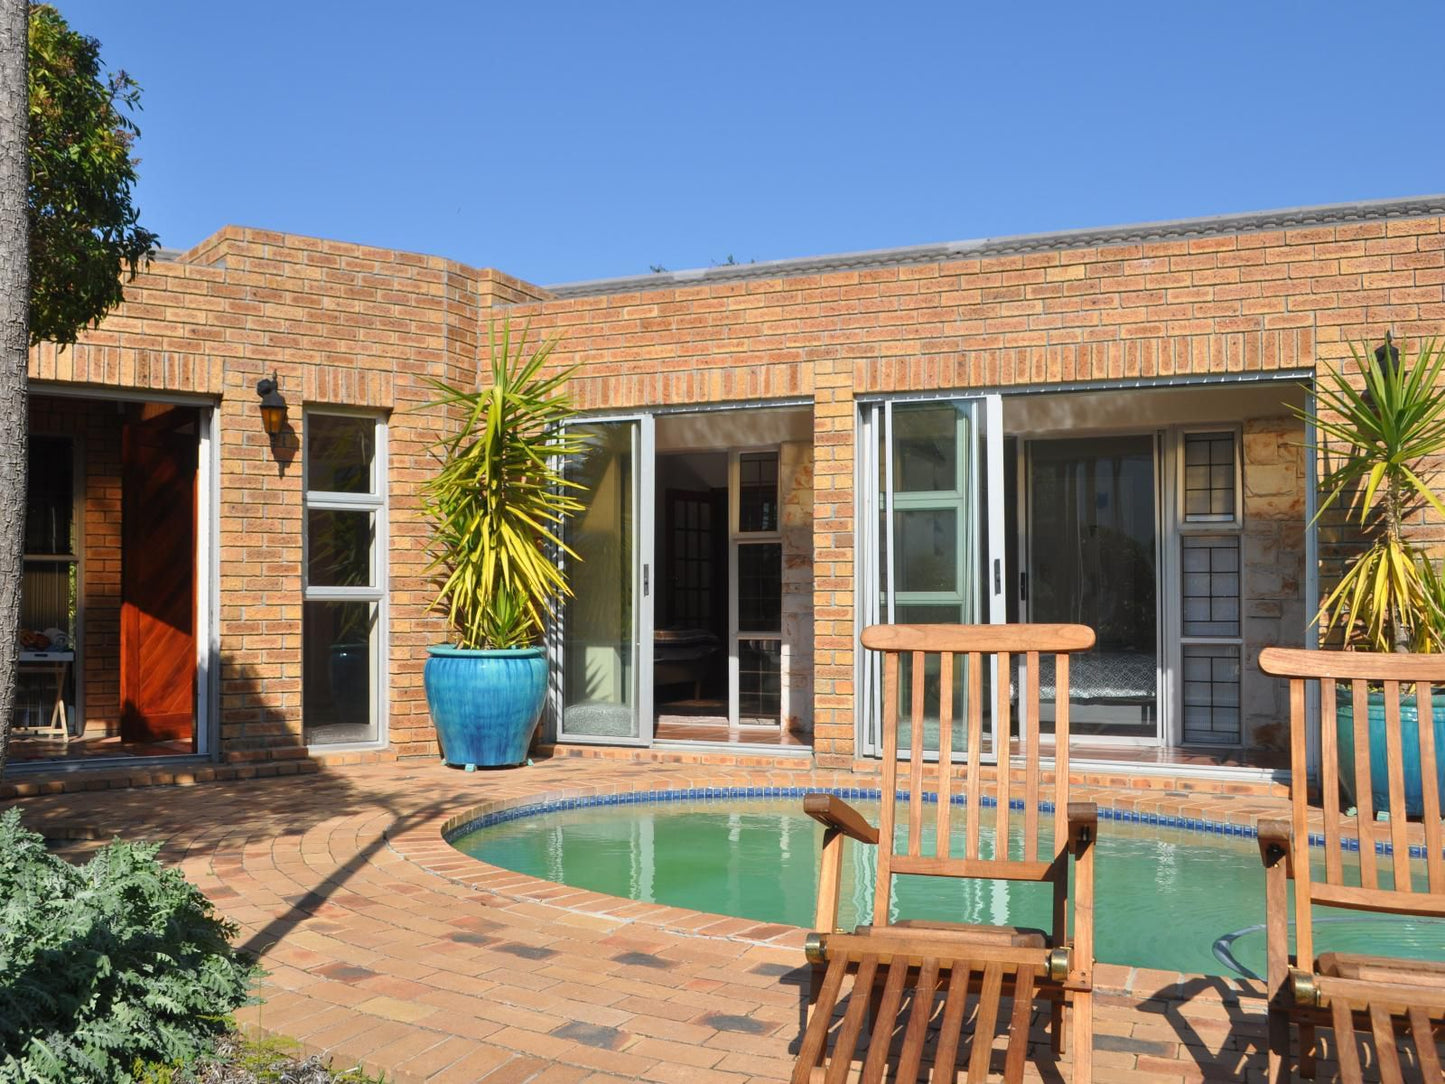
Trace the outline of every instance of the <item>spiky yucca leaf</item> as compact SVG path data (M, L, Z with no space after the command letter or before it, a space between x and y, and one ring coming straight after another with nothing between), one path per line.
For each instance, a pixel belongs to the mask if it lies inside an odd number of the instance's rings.
M433 380L437 396L429 406L459 411L462 423L456 434L438 443L439 470L423 487L423 508L433 527L430 571L441 573L436 607L446 613L461 648L517 646L537 640L552 601L569 593L563 575L548 548L576 557L560 538L564 519L583 506L569 493L578 486L564 477L559 464L581 446L562 426L575 413L563 388L572 370L543 373L558 339L549 339L529 352L526 330L514 338L508 322L499 331L489 329L490 385L469 390Z
M1363 386L1357 389L1343 370L1326 372L1315 391L1315 410L1295 412L1313 424L1335 461L1322 483L1324 494L1319 514L1340 503L1349 519L1365 532L1370 545L1348 564L1341 579L1322 604L1318 616L1326 635L1338 628L1347 642L1373 650L1439 650L1444 644L1445 622L1432 619L1440 604L1438 576L1403 534L1405 515L1424 504L1445 518L1445 507L1432 488L1424 464L1445 452L1445 398L1439 383L1445 371L1445 352L1432 339L1422 344L1412 362L1376 364L1369 350L1349 347Z

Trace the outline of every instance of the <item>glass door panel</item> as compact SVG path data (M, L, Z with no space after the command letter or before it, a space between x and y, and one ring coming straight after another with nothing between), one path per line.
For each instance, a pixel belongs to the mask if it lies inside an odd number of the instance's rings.
M1028 445L1029 497L1027 606L1030 621L1078 623L1095 628L1096 648L1072 660L1070 673L1071 729L1074 736L1098 736L1144 740L1158 739L1157 492L1155 438L1149 435L1033 440ZM1041 684L1052 688L1051 660L1041 667ZM1040 719L1042 730L1051 729L1051 719Z
M859 447L863 450L862 477L878 477L877 490L865 489L860 508L863 623L979 623L1003 621L1003 512L1001 404L997 396L975 398L884 403L865 406ZM864 657L861 671L865 750L879 752L881 674L874 660ZM936 670L925 675L924 748L933 754L939 749L939 681ZM962 753L966 743L961 681L955 686L952 749ZM909 673L900 674L900 748L910 741ZM991 713L986 708L984 751L993 749ZM993 675L985 674L985 681L991 688ZM993 700L985 688L985 705Z
M650 418L590 422L572 427L586 441L586 450L565 464L565 477L581 486L574 494L584 507L566 522L563 538L577 558L563 556L572 593L561 608L561 691L557 726L561 740L644 745L651 741L651 657L639 648L652 640L650 586L651 540Z

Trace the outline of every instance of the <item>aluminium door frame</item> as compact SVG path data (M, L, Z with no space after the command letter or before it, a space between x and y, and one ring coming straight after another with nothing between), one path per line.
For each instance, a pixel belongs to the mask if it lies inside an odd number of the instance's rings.
M653 691L653 598L652 593L655 520L655 418L652 412L630 411L578 416L567 423L569 427L624 423L636 423L633 436L634 481L632 499L633 556L632 563L632 643L635 660L632 677L637 737L610 735L569 735L563 731L565 692L565 606L554 605L546 635L549 648L549 691L548 696L551 736L556 743L647 748L654 742ZM557 553L556 560L566 562L565 554Z
M975 519L976 566L966 572L978 574L979 612L985 623L1006 623L1006 544L1004 515L1002 395L994 391L982 393L938 392L858 397L855 419L854 511L858 558L855 563L854 643L868 623L896 621L896 595L891 567L880 574L881 554L894 554L893 406L925 402L968 403L974 424L972 453L968 457L968 479L958 482L973 494ZM874 652L855 651L855 747L862 756L879 756L881 747L872 732L879 705L874 702L881 691L881 663ZM993 717L989 711L985 728L991 749L984 759L991 762L998 752ZM997 687L997 660L990 660L990 687ZM936 762L937 751L927 751L924 759ZM884 477L881 492L878 483L880 469ZM960 540L966 537L961 523Z

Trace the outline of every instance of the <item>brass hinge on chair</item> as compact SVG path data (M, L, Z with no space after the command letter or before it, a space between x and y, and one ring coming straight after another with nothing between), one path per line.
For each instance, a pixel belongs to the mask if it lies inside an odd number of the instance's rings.
M828 962L827 935L821 932L814 931L808 933L805 939L805 956L809 963L818 965Z
M1292 968L1289 973L1289 983L1295 1003L1302 1006L1319 1007L1322 1002L1321 992L1312 973Z
M1051 981L1062 982L1068 979L1071 971L1072 957L1072 949L1065 946L1052 949L1048 956L1048 976Z

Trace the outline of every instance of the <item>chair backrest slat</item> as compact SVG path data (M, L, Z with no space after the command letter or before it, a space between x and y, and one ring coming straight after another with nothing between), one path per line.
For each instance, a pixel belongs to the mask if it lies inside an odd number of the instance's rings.
M891 887L891 870L895 831L896 802L891 796L896 795L899 668L899 655L895 652L888 652L884 659L884 676L882 728L884 773L879 820L879 843L877 847L877 872L873 913L875 922L880 924L888 922Z
M883 773L874 922L888 922L894 870L954 871L967 864L967 875L1031 879L1053 878L1064 866L1039 860L1040 804L1042 797L1039 736L1041 705L1040 660L1045 652L1054 655L1055 804L1051 860L1067 846L1065 823L1068 793L1068 652L1092 647L1093 633L1084 627L1064 625L916 626L871 626L862 634L864 647L883 652ZM1023 859L1014 859L1009 850L1010 730L1015 695L1023 699L1025 807ZM987 855L983 832L985 799L992 788L999 805L993 854ZM926 785L934 776L924 763L937 750L937 813L929 819L924 811ZM995 682L993 750L985 747L984 728L991 673ZM900 749L901 720L904 716L901 672L905 655L909 669L906 718L911 732L905 749ZM952 858L953 806L956 799L962 806L962 858ZM1015 688L1009 662L1014 654L1026 660L1024 689ZM898 793L907 787L906 838L900 838ZM962 750L953 732L956 719L963 723ZM935 829L932 847L927 844L925 824ZM989 751L996 753L994 764L984 763ZM937 742L929 737L936 720Z
M1306 860L1302 873L1297 882L1295 897L1296 927L1298 951L1301 959L1313 959L1309 867ZM1295 718L1304 719L1306 700L1304 680L1296 678L1289 682L1289 696L1292 725ZM1307 772L1307 759L1305 744L1292 741L1290 749L1292 778L1305 779ZM1291 787L1292 822L1296 825L1307 822L1307 789Z
M941 695L940 706L939 763L951 763L953 752L953 699L951 692L953 681L954 653L942 652L940 662L940 686L942 690L950 690L950 695ZM951 852L951 836L952 772L939 771L938 775L937 812L935 833L937 853L940 857L949 857Z
M1321 727L1321 782L1324 816L1324 830L1326 878L1329 883L1341 883L1343 875L1340 830L1338 732L1337 727ZM1324 678L1321 682L1321 718L1334 719L1337 712L1336 681ZM1304 679L1295 679L1303 689Z
M1012 656L1009 652L999 652L995 666L999 677L995 691L995 747L1000 767L998 774L995 843L996 858L1009 859L1011 788L1011 699L1010 695Z
M1039 708L1040 703L1039 652L1030 650L1024 656L1026 675L1025 740L1024 850L1023 857L1025 861L1036 861L1038 856L1037 839L1039 785L1039 739L1040 731Z
M1063 696L1057 696L1055 726L1056 737L1054 765L1055 785L1054 808L1054 855L1062 854L1067 841L1067 809L1069 794L1069 774L1070 770L1069 749L1070 722L1069 677L1070 659L1066 653L1055 654L1055 690L1064 690Z
M981 771L982 765L983 654L975 652L968 655L968 684L965 690L968 752L966 782L966 794L965 857L970 860L979 858L980 824L982 817Z
M1378 888L1375 842L1370 736L1367 724L1368 706L1367 682L1360 676L1351 680L1352 730L1355 765L1355 794L1357 813L1356 820L1361 882L1362 887Z
M1438 755L1435 739L1433 704L1430 687L1427 683L1421 682L1416 684L1416 698L1419 740L1421 753L1422 808L1429 892L1445 894L1445 857L1442 852L1441 795L1429 782L1439 778Z
M1445 685L1445 655L1421 655L1268 648L1259 655L1262 671L1290 680L1291 803L1296 855L1289 872L1296 882L1296 939L1298 959L1313 958L1311 902L1381 911L1445 916L1445 845L1438 749L1432 695L1434 687ZM1308 839L1314 828L1308 797L1305 752L1307 746L1306 681L1320 681L1320 776L1324 845L1323 885L1314 888ZM1410 851L1424 839L1426 876L1416 882ZM1342 815L1340 790L1353 791L1353 824ZM1411 697L1419 725L1411 727L1401 701ZM1351 857L1346 853L1344 835L1353 827L1358 846ZM1388 801L1388 823L1377 821L1377 795L1380 805ZM1388 843L1390 858L1382 862L1375 847ZM1382 887L1381 865L1387 861L1390 877ZM1418 763L1419 790L1416 794L1414 764ZM1352 880L1358 865L1358 887ZM1348 681L1348 694L1339 686Z
M1401 728L1400 693L1400 682L1387 680L1384 684L1386 727L1388 791L1391 813L1389 824L1392 852L1392 875L1394 887L1410 889L1408 822L1406 817L1398 814L1406 808Z
M911 716L910 739L910 756L907 854L916 857L921 854L925 721L925 652L914 650L911 655L911 687L910 704Z

